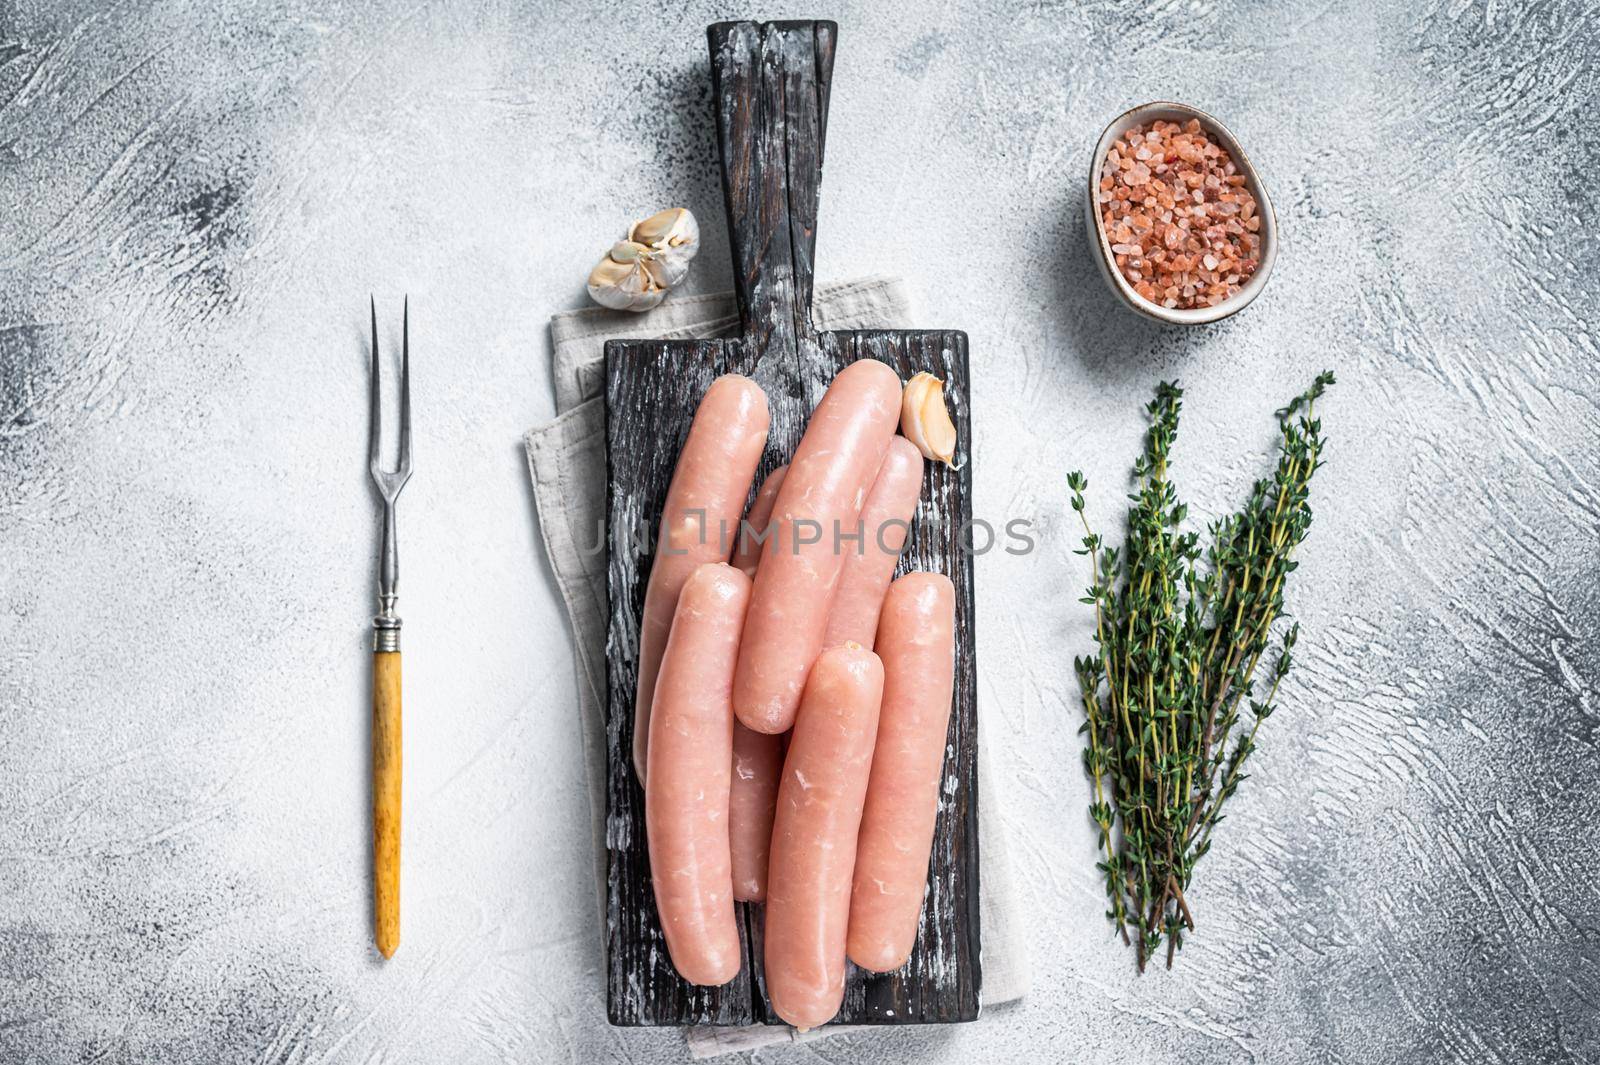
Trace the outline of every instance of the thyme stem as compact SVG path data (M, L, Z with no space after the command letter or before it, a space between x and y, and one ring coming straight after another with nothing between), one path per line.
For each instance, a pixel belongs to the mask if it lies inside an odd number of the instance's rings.
M1095 822L1108 903L1107 917L1135 950L1141 972L1165 938L1168 968L1195 923L1187 895L1196 862L1208 851L1225 805L1248 774L1242 771L1275 704L1300 630L1296 624L1284 633L1263 701L1252 698L1256 673L1284 607L1284 587L1296 564L1291 557L1310 527L1309 482L1321 462L1322 438L1313 403L1335 379L1326 372L1278 414L1280 438L1275 474L1256 482L1243 509L1211 525L1212 545L1202 554L1197 533L1179 531L1188 513L1169 477L1183 394L1176 384L1162 382L1147 409L1151 425L1133 471L1134 490L1122 547L1106 547L1087 519L1082 472L1068 474L1071 502L1083 528L1082 551L1090 559L1092 582L1082 601L1095 607L1095 655L1074 659L1084 710L1085 768L1092 781L1091 819ZM1253 719L1238 741L1229 746L1245 708Z

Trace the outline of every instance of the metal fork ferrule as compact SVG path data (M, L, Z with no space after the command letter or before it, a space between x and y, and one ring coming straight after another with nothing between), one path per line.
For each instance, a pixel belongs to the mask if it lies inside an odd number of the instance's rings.
M400 652L400 643L401 619L389 611L373 617L373 648L375 652Z

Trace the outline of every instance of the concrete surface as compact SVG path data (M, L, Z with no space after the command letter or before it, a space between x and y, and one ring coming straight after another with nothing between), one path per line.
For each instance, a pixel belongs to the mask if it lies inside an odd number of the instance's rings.
M818 252L821 277L902 273L924 298L923 324L966 328L981 375L974 399L980 511L1040 521L1041 551L979 561L984 740L1002 751L1006 815L1036 912L1035 990L1026 1003L958 1029L879 1032L757 1054L761 1062L1574 1062L1600 1059L1600 467L1595 294L1600 20L1583 0L1537 2L921 4L903 2L765 11L837 17L841 27ZM539 548L518 435L551 412L546 316L583 302L582 276L631 217L682 203L707 222L693 290L728 286L701 27L744 10L709 4L12 3L0 21L0 1061L668 1061L683 1054L679 1036L606 1027L567 632ZM1272 411L1326 365L1341 377L1323 410L1332 445L1291 601L1304 627L1302 653L1254 769L1192 892L1201 928L1175 970L1139 977L1099 912L1070 659L1089 647L1063 477L1084 466L1097 519L1113 528L1150 389L1173 375L1189 387L1178 476L1199 517L1230 507L1269 462ZM1079 188L1099 128L1127 105L1158 96L1191 101L1225 118L1268 176L1286 244L1267 294L1237 319L1192 333L1155 327L1116 309L1086 255ZM364 466L365 304L374 291L391 342L404 292L414 305L417 472L400 514L408 702L404 943L392 964L368 946L366 652L377 527Z

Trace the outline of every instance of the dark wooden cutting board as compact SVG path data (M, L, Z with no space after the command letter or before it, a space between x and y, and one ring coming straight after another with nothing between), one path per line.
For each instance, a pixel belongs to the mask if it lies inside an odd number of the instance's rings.
M715 376L734 371L754 378L770 398L772 423L759 477L791 456L812 411L837 371L859 358L876 358L894 367L904 381L924 369L944 379L964 458L970 440L968 339L961 331L883 330L815 332L811 320L815 231L836 27L832 22L719 23L708 28L720 153L742 323L741 335L726 340L614 341L606 343L609 589L607 748L608 1011L616 1026L778 1023L764 994L760 905L740 906L746 963L735 981L717 988L693 987L678 977L670 962L655 908L644 829L644 797L630 762L639 626L651 559L646 546L654 536L678 454L699 401ZM956 688L927 896L916 948L903 970L878 976L850 968L843 1007L834 1023L928 1023L972 1020L978 1014L980 981L974 626L971 533L971 460L954 469L930 462L916 524L898 568L946 573L956 585Z

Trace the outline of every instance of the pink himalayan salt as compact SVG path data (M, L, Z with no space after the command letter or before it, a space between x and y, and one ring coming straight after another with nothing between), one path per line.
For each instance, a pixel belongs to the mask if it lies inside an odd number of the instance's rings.
M1258 267L1260 251L1258 204L1225 148L1214 142L1196 118L1182 124L1160 120L1130 129L1113 144L1102 167L1097 196L1103 222L1117 266L1141 298L1164 307L1186 309L1213 306L1236 294Z

